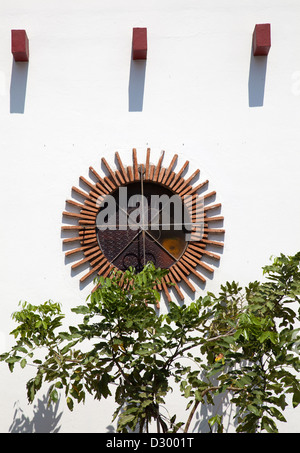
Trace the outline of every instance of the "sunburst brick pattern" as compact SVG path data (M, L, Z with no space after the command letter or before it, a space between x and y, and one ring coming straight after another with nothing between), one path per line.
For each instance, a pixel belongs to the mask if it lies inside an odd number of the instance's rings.
M220 248L224 245L222 241L211 240L210 235L223 235L226 231L221 228L214 228L210 226L211 222L220 222L224 220L223 216L210 216L210 214L221 207L220 203L210 204L209 200L216 195L216 191L206 192L208 180L203 181L194 187L193 182L201 171L197 169L188 177L182 177L188 167L189 161L185 162L179 170L175 170L178 157L175 153L169 165L163 166L164 152L162 152L156 165L150 162L150 149L147 149L146 158L143 163L139 163L136 149L132 150L132 163L128 166L124 165L118 152L114 153L118 169L113 170L103 156L102 162L107 171L107 176L102 176L91 166L90 171L98 182L93 182L80 175L80 179L86 187L86 191L73 186L72 188L77 200L67 199L66 201L71 210L63 212L64 219L71 218L76 220L76 225L62 225L62 231L78 232L75 237L64 238L63 242L75 247L66 252L66 256L75 255L80 258L72 265L72 270L88 262L90 269L79 280L83 282L92 275L110 276L116 267L104 254L97 236L97 217L101 203L107 195L112 194L120 187L143 180L156 183L164 187L173 193L180 196L185 207L188 211L191 221L195 226L192 230L184 251L181 256L169 265L169 273L164 278L158 289L164 292L169 302L171 300L170 289L170 283L183 301L184 297L180 287L181 282L194 292L197 291L188 276L195 276L204 284L206 280L205 276L207 272L213 275L214 269L202 259L206 256L213 260L220 261L220 255L206 250L208 245ZM201 232L196 228L201 223ZM82 199L82 203L77 201L78 196ZM201 190L201 196L197 193ZM75 206L76 212L72 210Z

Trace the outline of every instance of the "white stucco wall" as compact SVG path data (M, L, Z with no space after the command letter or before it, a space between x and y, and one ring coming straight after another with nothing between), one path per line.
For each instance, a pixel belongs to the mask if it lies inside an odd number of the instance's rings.
M0 105L1 265L0 352L7 350L11 344L9 333L14 327L10 317L21 299L37 304L49 299L61 302L65 311L83 302L93 285L79 287L79 274L71 276L71 263L65 261L61 235L62 215L66 199L71 197L71 186L79 186L79 175L88 176L89 165L101 172L101 156L113 164L115 151L119 151L124 162L129 163L132 148L136 147L140 160L144 160L147 147L151 148L153 162L165 149L165 163L177 152L180 164L190 159L189 175L196 167L201 169L200 180L210 180L209 190L216 190L225 220L225 248L213 279L207 281L206 290L217 291L221 282L236 279L242 284L261 278L261 267L268 263L270 256L282 253L293 254L299 250L299 235L300 51L300 5L298 0L214 0L147 0L100 0L0 0ZM32 373L30 367L10 375L6 365L0 363L0 433L11 430L17 406L40 429L58 426L61 432L106 432L111 422L112 407L110 400L100 404L89 401L70 414L62 401L56 411L62 415L51 424L49 412L41 419L42 410L34 419L34 408L26 403L25 385ZM251 58L252 33L255 23L271 22L272 46L266 63ZM131 63L132 27L148 27L148 56L144 74ZM14 64L10 49L11 29L26 29L30 43L30 61L27 67ZM280 431L300 432L299 411L287 413L288 424L280 424ZM129 111L142 101L142 111Z

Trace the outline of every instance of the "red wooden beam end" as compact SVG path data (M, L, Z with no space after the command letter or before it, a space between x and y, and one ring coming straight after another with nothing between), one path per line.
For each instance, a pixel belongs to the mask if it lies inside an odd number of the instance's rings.
M25 30L11 30L11 48L14 59L17 62L25 62L29 61L29 41Z
M253 35L253 55L256 56L264 56L268 55L271 45L271 28L270 24L256 24Z
M143 60L147 59L147 28L133 28L132 50L132 56L133 60Z

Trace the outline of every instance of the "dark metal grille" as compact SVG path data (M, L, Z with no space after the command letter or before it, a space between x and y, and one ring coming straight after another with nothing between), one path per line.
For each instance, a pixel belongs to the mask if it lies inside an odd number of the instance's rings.
M119 206L118 191L115 192L114 197L116 201L117 210L116 215L116 224L114 229L110 229L98 230L97 236L100 247L103 253L114 266L123 271L130 267L134 267L138 272L142 270L143 266L150 261L154 263L156 267L165 268L171 267L180 257L186 248L185 233L183 224L180 229L175 229L171 219L170 226L166 231L161 224L161 214L156 218L156 227L151 228L150 213L150 209L151 195L159 195L163 194L172 195L170 191L160 185L152 183L145 183L143 188L144 194L148 201L148 229L139 226L137 229L132 229L128 226L126 230L119 229ZM132 195L140 193L140 184L134 183L127 186L127 201ZM129 214L136 208L129 208L127 212Z

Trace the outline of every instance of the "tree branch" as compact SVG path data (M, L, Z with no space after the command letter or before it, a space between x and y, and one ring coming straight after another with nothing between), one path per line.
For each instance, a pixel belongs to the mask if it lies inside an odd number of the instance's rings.
M199 400L195 401L194 405L191 411L188 419L184 429L184 433L187 433L189 429L191 422L195 413L200 402ZM203 399L205 395L210 392L218 390L222 387L218 386L212 386L214 387L209 387L202 392L201 396ZM240 391L244 390L243 388L235 387L229 387L225 390L232 391Z
M236 329L234 328L233 328L230 330L225 334L218 335L218 336L207 339L206 342L216 341L217 340L221 338L227 337L227 336L232 334L235 333Z

